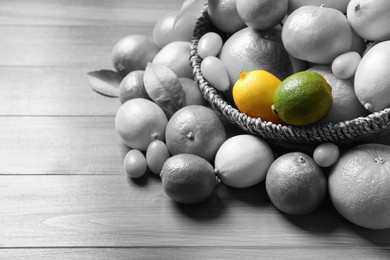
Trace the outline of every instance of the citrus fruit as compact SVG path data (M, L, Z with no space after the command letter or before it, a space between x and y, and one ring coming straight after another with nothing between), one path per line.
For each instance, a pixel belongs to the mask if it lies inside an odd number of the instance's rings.
M131 72L124 77L119 86L119 99L122 104L131 99L138 98L150 99L145 89L143 77L144 77L144 71L142 70L137 70Z
M234 136L226 140L219 149L216 155L214 164L216 173L223 183L231 187L240 188L245 188L256 184L264 180L267 171L274 159L274 156L272 151L268 144L261 138L246 134Z
M347 9L348 4L351 0L289 0L289 6L288 8L290 13L299 8L300 7L307 5L321 6L323 4L325 7L337 9L343 13L345 13Z
M350 51L342 54L336 57L333 61L331 65L331 67L333 74L337 77L341 79L347 79L353 77L355 73L359 63L361 59L361 57L359 53L354 51Z
M146 172L147 168L147 165L146 160L144 154L140 151L136 149L131 149L126 155L124 161L124 168L129 177L134 178L139 178L143 176Z
M239 15L246 25L253 28L253 29L260 30L270 29L280 23L286 14L288 9L289 0L277 0L279 1L271 0L236 0L237 11Z
M380 42L373 46L363 57L359 64L355 74L354 83L356 95L365 108L371 112L379 111L390 106L390 79L389 75L390 59L390 41L386 41Z
M166 128L166 142L169 152L173 155L184 153L188 153L195 154L209 161L213 160L218 149L226 139L226 132L223 124L220 119L214 111L207 107L199 105L193 105L191 106L187 106L180 109L170 118Z
M182 77L193 78L192 68L190 64L190 50L191 46L190 42L182 41L175 41L168 44L161 49L155 56L152 63L157 64L164 65L171 69L175 73L177 77Z
M160 140L153 140L149 145L146 151L146 160L147 166L150 171L155 174L160 174L162 167L165 162L170 156L169 152L164 142Z
M192 15L187 13L183 13L179 19L177 20L176 24L174 23L176 18L179 13L177 10L172 12L168 13L159 19L155 25L153 29L153 39L157 46L161 48L171 42L178 41L191 41L196 21L196 18Z
M203 98L202 94L196 81L192 79L186 78L179 78L179 80L183 88L185 95L185 97L184 106L197 105L204 105L205 102Z
M167 195L177 202L187 204L200 202L211 196L215 189L217 181L212 165L204 159L196 155L190 154L179 154L173 156L166 160L161 171L162 184L163 188Z
M332 62L334 58L341 54L350 50L352 45L352 30L346 17L339 11L333 8L322 7L318 6L302 6L290 14L285 21L282 30L282 40L285 47L289 54L296 58L319 64L327 64Z
M220 35L214 32L209 32L205 34L199 39L197 50L199 55L203 59L209 56L217 56L219 53L222 47L223 43L223 41Z
M313 71L321 74L332 88L332 95L333 103L330 111L318 124L336 123L354 119L362 116L366 116L369 114L368 112L359 101L356 95L354 90L353 79L340 79L335 76L332 72L330 65L317 65L308 69L309 71Z
M270 121L274 123L279 123L283 122L272 112L271 106L273 103L273 97L275 92L281 81L271 73L263 70L256 70L249 72L244 71L240 73L240 78L233 87L233 99L238 109L249 116L256 118L260 118L265 121Z
M375 229L381 229L390 228L390 173L390 146L378 144L363 144L354 147L344 152L336 163L331 169L328 180L329 194L332 202L338 212L349 221L355 224L366 228Z
M214 87L218 90L224 92L230 89L230 82L228 74L224 63L218 58L214 56L209 56L202 60L201 65L201 71L205 79Z
M315 123L320 120L328 114L332 107L332 89L321 74L311 71L301 71L293 74L284 80L282 82L277 88L273 98L272 111L284 122L291 125L301 126Z
M207 10L209 15L210 19L214 26L223 32L228 33L233 33L247 26L245 24L241 19L237 11L236 4L236 0L207 0L208 4Z
M348 5L347 12L347 17L354 31L363 38L372 41L379 41L390 40L390 26L389 28L390 20L390 1L386 0L351 0Z
M155 140L165 140L165 130L168 120L163 110L155 103L149 100L141 98L136 98L125 102L125 103L120 106L116 114L115 121L115 128L119 135L129 147L145 151L150 143Z
M313 158L314 160L319 166L324 167L329 167L331 166L338 160L340 152L338 146L332 143L324 143L319 145L314 149L313 154Z
M125 76L130 72L136 70L144 70L147 63L152 61L155 55L158 53L159 49L155 44L151 36L135 34L121 38L115 45L112 50L112 62L115 69L119 72Z
M265 70L274 75L281 80L285 78L292 73L292 65L288 54L284 48L280 38L280 30L275 29L264 31L258 31L248 27L237 32L228 38L223 46L219 56L220 60L224 63L227 70L232 87L236 81L240 78L240 72L242 71Z
M303 215L311 213L319 207L325 197L327 190L327 183L325 175L321 169L310 156L300 152L292 152L281 155L271 165L268 170L265 181L267 193L272 203L280 210L288 214L297 215Z

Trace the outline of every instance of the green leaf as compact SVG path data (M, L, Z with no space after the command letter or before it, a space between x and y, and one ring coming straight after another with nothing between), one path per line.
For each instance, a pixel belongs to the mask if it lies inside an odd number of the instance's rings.
M99 71L95 71L89 72L87 73L87 77L90 85L93 90L100 94L110 97L118 97L119 95L119 86L123 78L123 76L118 73L118 72L110 70L97 70Z
M176 111L184 106L185 97L185 93L179 79L171 69L164 65L148 63L145 70L144 77L144 83L146 91L151 99L163 109L169 119Z
M174 23L173 27L175 27L175 26L179 20L185 13L189 11L194 7L197 2L202 2L198 0L186 0L182 5L180 10L174 21Z

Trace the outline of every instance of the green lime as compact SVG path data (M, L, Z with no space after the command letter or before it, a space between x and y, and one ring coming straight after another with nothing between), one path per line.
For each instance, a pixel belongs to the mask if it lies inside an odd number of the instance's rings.
M293 74L283 80L276 90L273 99L272 111L284 122L291 125L300 126L308 125L316 123L328 114L333 104L332 91L331 87L322 75L316 72L308 71L301 71Z

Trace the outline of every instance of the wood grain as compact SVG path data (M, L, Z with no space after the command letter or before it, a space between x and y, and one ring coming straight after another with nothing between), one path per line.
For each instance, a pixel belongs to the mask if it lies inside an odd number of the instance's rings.
M0 117L0 174L111 174L120 174L123 170L123 159L128 149L122 142L115 130L114 121L114 117L28 117L22 116L20 117Z
M347 222L337 214L327 201L320 209L311 215L294 217L283 214L272 205L266 195L264 184L260 184L248 189L230 189L223 185L218 186L214 196L202 203L195 205L178 205L165 195L158 177L148 176L136 181L127 179L126 174L119 175L28 175L0 176L0 211L2 221L0 243L2 247L174 247L257 247L270 248L353 247L357 245L364 247L390 248L390 233L386 231L377 231L360 228Z
M184 0L107 0L0 0L0 121L0 259L7 259L214 259L352 259L390 259L390 230L369 230L355 226L341 217L327 199L314 214L299 217L287 216L276 209L268 199L263 183L247 189L232 189L220 184L211 198L197 205L180 205L175 203L164 193L159 177L149 174L138 180L129 180L123 170L123 159L128 149L117 134L114 125L115 114L120 104L118 100L101 96L90 89L86 75L91 70L112 69L111 52L113 45L124 36L137 33L151 35L155 23L163 15L180 7ZM229 131L238 132L229 126Z

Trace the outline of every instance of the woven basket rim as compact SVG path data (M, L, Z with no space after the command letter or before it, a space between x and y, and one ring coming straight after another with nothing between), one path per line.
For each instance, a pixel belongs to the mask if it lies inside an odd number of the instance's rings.
M390 107L364 117L360 117L345 121L318 125L300 126L296 126L277 124L268 121L264 121L259 118L253 118L241 112L230 104L220 92L205 79L200 69L200 64L202 60L197 51L198 42L202 35L210 31L213 25L212 25L208 15L207 2L197 20L191 42L191 50L190 61L193 71L194 79L196 80L204 98L212 107L223 115L232 123L249 133L261 136L272 141L296 144L315 144L327 142L342 143L352 142L371 135L390 129Z

